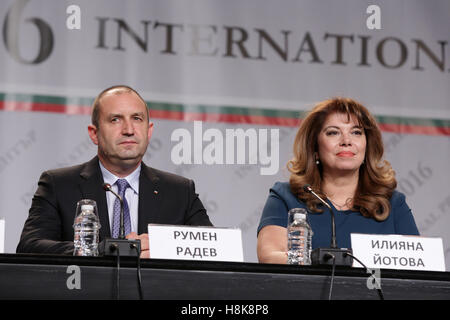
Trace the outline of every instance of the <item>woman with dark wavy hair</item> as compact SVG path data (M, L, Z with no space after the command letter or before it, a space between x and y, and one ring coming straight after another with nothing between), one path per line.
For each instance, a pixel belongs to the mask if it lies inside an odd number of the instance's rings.
M307 184L332 207L335 213L337 243L338 247L351 248L350 233L419 235L413 216L403 194L395 190L397 184L394 171L389 162L383 159L384 150L381 133L374 118L364 106L350 98L334 98L318 103L301 123L294 142L293 159L289 161L287 166L291 174L289 183L276 183L270 190L270 194L263 211L258 230L258 242L257 249L259 261L265 263L287 263L287 231L288 211L293 208L305 208L309 211L308 220L313 230L312 248L329 247L331 240L331 221L330 212L311 194L304 191L303 186Z

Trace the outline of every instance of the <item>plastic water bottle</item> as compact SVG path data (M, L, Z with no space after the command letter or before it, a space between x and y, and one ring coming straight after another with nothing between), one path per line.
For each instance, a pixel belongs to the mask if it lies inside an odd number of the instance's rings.
M310 226L307 221L307 211L303 208L294 208L289 211L288 236L288 264L309 265L311 264L311 260L312 238L313 232Z
M74 255L79 256L98 256L99 231L100 227L99 219L97 213L97 208L95 200L88 200L86 199L78 201L76 215L74 222Z

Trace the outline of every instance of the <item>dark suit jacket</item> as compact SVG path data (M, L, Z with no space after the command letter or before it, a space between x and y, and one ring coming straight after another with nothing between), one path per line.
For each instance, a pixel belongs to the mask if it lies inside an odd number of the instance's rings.
M47 171L42 174L38 183L38 188L33 198L28 218L25 223L16 252L21 253L47 253L72 254L74 233L73 226L77 202L82 199L96 200L101 227L100 232L100 240L110 237L110 226L107 209L106 194L103 188L103 178L97 156L90 161L77 166ZM151 168L142 163L139 181L138 234L147 233L147 223L208 226L212 225L207 215L205 208L195 192L195 187L193 181L176 175Z

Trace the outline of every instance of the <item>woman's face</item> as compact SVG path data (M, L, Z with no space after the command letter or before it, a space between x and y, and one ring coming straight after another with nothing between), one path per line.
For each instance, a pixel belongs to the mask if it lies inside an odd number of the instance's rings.
M347 114L337 113L333 113L327 117L318 136L318 156L325 173L337 173L347 171L353 171L358 170L365 158L366 144L366 138L364 130L357 122L355 117L351 116L349 120Z

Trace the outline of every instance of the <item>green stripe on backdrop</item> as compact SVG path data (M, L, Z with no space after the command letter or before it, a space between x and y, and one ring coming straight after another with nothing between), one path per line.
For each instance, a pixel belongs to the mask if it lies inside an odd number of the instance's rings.
M57 96L41 95L37 95L10 93L0 93L0 101L17 102L28 102L45 104L64 105L68 105L89 106L93 104L94 98L66 97Z
M254 116L273 118L281 118L296 119L303 118L307 113L307 111L299 111L275 109L241 107L229 106L220 106L196 104L186 104L157 102L147 101L150 110L184 113L211 114ZM92 105L94 98L78 97L70 97L13 93L0 93L0 102L2 102L0 109L4 109L4 102L14 105L14 102L21 103L41 104L48 105L61 106L60 113L66 112L65 106L70 105L73 107L79 106L84 108ZM382 116L375 116L377 120L381 125L385 124L405 126L436 127L441 128L450 129L450 120L444 119L415 118L411 117ZM7 109L14 111L14 106ZM32 108L28 111L34 111Z
M303 111L297 111L281 110L271 109L253 108L245 107L223 106L201 105L181 104L177 104L153 102L147 102L151 110L167 111L174 112L202 113L206 114L211 113L215 114L238 115L244 115L261 116L279 118L289 118L298 119L307 113Z
M450 128L450 120L442 119L437 119L417 118L405 117L383 116L375 116L378 123L383 124L390 124L405 125L414 126L435 127Z

